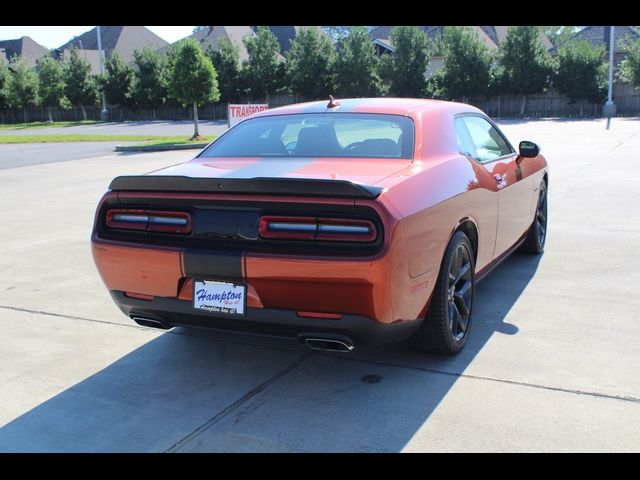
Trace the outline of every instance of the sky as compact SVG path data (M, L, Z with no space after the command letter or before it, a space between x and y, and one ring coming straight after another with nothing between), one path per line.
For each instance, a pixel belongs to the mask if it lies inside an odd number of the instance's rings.
M25 36L29 36L38 43L50 49L59 47L74 37L94 28L94 26L0 26L0 40L15 39ZM193 30L194 26L147 26L147 28L168 42L172 43L191 34Z

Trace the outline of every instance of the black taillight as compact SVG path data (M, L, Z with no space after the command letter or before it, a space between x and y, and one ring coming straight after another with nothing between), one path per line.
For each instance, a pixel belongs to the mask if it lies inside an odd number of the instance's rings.
M374 242L377 237L377 231L374 223L368 220L307 217L262 216L259 223L259 232L261 237L267 239L302 240L312 240L346 242Z
M180 234L189 234L192 230L192 224L191 215L186 212L179 212L146 210L124 209L112 209L107 212L106 217L106 225L111 228L131 230Z

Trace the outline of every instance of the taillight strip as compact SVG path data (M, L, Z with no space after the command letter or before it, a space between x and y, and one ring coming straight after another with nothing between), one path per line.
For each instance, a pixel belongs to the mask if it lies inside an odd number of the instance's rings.
M262 238L293 240L314 240L360 242L371 242L377 238L377 231L374 223L368 220L305 217L262 216L259 223L259 233Z
M111 228L134 230L142 230L154 232L158 232L182 234L189 234L192 229L190 213L184 212L150 211L142 210L130 210L118 209L116 210L109 210L106 215L106 225Z
M371 229L367 226L340 225L318 224L318 233L359 234L369 234Z
M147 222L148 220L148 216L144 215L134 215L118 214L114 214L113 216L113 220L115 221L134 222Z
M148 218L149 223L154 223L168 225L187 225L189 221L185 218L168 217L164 217L152 215Z
M317 224L313 223L295 223L273 222L268 223L268 229L272 231L283 231L306 232L315 232L317 229Z

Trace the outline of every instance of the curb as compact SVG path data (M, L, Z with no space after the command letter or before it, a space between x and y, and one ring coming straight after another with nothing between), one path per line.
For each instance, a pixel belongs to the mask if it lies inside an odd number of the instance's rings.
M116 152L139 152L162 151L180 150L197 149L201 149L205 147L209 142L205 143L199 143L180 145L160 145L138 146L116 146L114 150Z

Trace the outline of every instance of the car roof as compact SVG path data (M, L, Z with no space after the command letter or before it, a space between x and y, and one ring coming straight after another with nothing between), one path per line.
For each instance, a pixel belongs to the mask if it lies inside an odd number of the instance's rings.
M382 97L376 98L359 98L335 99L341 104L331 109L327 108L328 100L292 104L267 110L253 115L255 117L307 113L324 113L328 112L345 113L375 113L403 115L407 116L416 111L428 112L441 111L448 111L455 113L463 110L470 111L478 111L475 107L461 103L429 99Z

